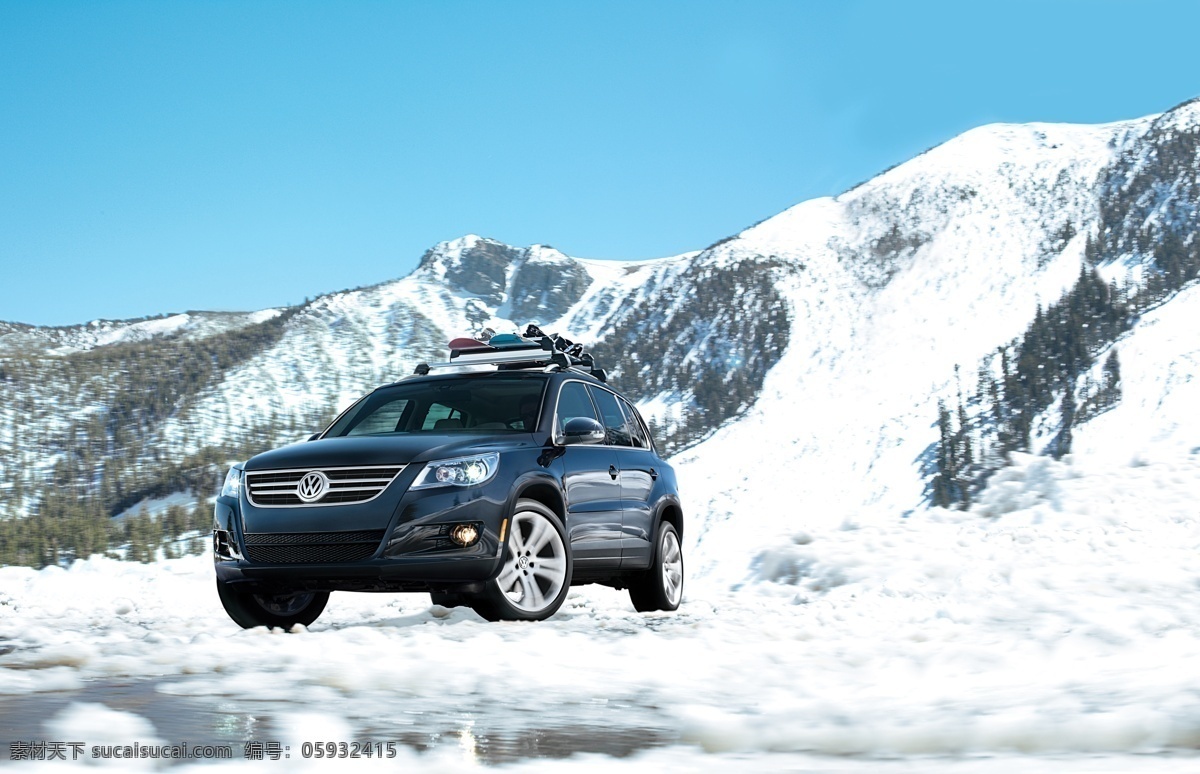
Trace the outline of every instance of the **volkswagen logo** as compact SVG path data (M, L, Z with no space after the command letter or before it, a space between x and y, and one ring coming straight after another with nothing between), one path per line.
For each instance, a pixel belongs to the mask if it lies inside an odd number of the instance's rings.
M301 478L296 487L296 494L299 499L307 503L315 502L323 497L329 489L329 482L326 476L320 471L311 471Z

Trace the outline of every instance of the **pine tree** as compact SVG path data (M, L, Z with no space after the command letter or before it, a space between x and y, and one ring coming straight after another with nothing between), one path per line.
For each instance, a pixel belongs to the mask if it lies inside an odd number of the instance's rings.
M932 483L934 504L944 508L950 507L955 498L953 484L955 478L954 443L950 412L943 400L939 398L937 407L939 438L935 448L936 464L936 472Z
M1060 413L1061 429L1055 449L1054 457L1059 458L1070 452L1073 435L1072 431L1075 417L1075 403L1072 391L1068 388L1062 399Z
M957 467L960 471L969 468L974 464L974 460L971 439L968 430L968 422L965 407L960 393L957 413L958 415L959 429L956 435L956 445L959 463Z
M1120 400L1122 392L1121 385L1121 376L1120 363L1115 346L1111 351L1102 368L1102 378L1103 382L1098 397L1098 402L1101 408L1108 408L1116 405Z

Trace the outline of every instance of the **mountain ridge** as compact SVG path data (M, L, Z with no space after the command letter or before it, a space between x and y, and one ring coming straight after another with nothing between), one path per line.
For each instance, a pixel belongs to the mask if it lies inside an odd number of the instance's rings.
M935 404L974 389L979 361L1020 336L1043 306L1063 297L1087 266L1095 266L1108 281L1136 288L1172 275L1171 294L1184 282L1161 247L1178 241L1184 254L1195 250L1196 158L1200 156L1197 102L1159 115L1095 126L1053 124L991 125L966 132L837 196L801 202L701 251L645 261L611 262L571 257L545 244L519 248L472 234L436 244L404 278L324 295L293 308L241 314L234 325L195 339L229 364L216 370L189 354L185 325L155 335L142 320L142 341L115 340L88 349L8 347L0 325L0 399L29 413L0 408L1 463L21 480L21 497L6 499L6 515L35 513L45 482L58 481L80 493L116 475L125 497L157 496L194 482L119 471L161 468L166 459L201 460L206 475L219 476L218 458L296 439L371 386L406 375L417 362L443 357L446 340L488 326L505 331L533 320L585 342L654 424L661 443L693 469L708 471L693 485L705 525L720 523L734 491L750 503L758 473L739 464L722 470L704 450L731 436L778 437L781 457L820 484L797 502L902 511L921 501L929 477L926 462L937 438ZM148 407L154 396L135 397L159 346L194 376L170 406ZM90 357L114 361L114 374L92 373ZM112 512L112 498L94 505Z
M1165 111L1140 117L1095 124L1079 124L1063 122L997 122L980 125L935 145L908 159L896 163L867 179L837 194L806 200L790 206L704 248L671 256L629 260L588 258L566 254L549 245L538 243L523 247L508 244L500 240L471 233L437 243L425 252L415 268L407 274L367 285L322 293L317 298L342 293L370 289L400 281L419 271L443 249L476 242L485 242L515 251L527 251L544 248L573 261L584 263L642 264L698 255L738 238L762 224L786 214L797 207L825 200L840 201L873 183L885 181L895 172L940 151L977 136L993 136L1003 133L1032 132L1043 135L1047 131L1076 130L1101 133L1116 130L1113 137L1148 130L1155 122L1190 117L1193 124L1200 124L1200 96L1182 102ZM99 318L85 322L62 325L42 325L0 320L0 341L13 330L62 331L97 325L129 325L182 315L234 316L259 314L305 304L269 307L251 311L219 311L198 309L161 313L132 318Z

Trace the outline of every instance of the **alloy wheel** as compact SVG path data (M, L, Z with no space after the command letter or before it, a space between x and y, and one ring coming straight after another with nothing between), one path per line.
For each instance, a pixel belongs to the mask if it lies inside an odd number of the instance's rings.
M679 603L682 591L683 575L682 553L677 534L673 531L665 531L661 547L662 559L663 589L670 604L675 606Z
M512 520L505 563L496 581L500 590L512 606L526 613L537 613L555 601L567 580L567 564L566 549L561 535L545 516L534 511L519 511Z

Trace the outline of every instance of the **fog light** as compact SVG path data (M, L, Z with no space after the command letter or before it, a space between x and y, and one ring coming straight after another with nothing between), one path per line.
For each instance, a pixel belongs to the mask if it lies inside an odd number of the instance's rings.
M229 560L237 559L241 558L236 549L231 534L224 530L213 530L213 548L214 554L218 559Z
M459 524L452 527L449 534L450 539L459 546L466 547L473 545L479 540L480 532L478 528L473 524Z

